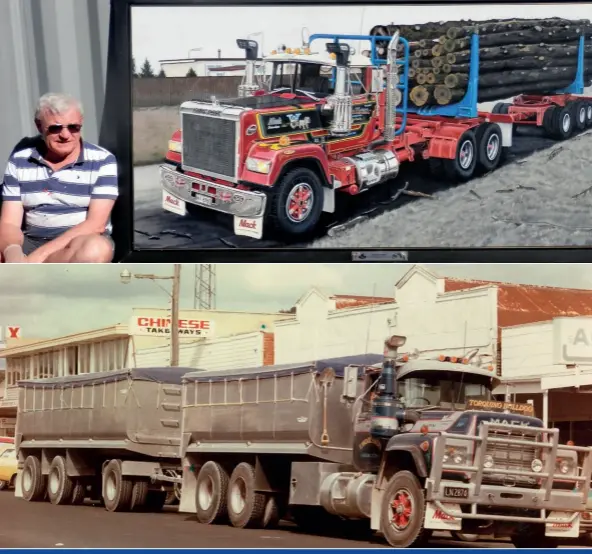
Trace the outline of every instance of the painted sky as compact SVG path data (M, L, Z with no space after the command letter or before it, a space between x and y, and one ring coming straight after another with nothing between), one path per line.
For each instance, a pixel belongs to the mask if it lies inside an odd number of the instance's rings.
M294 47L301 46L301 31L305 26L311 33L367 34L374 25L396 22L404 24L463 19L484 20L489 19L562 17L572 19L592 19L592 4L575 4L566 2L561 4L535 5L487 5L469 4L442 6L424 5L359 6L237 7L134 7L132 11L132 49L138 68L145 58L149 59L155 69L159 70L158 60L192 57L216 57L219 48L223 57L242 57L242 52L236 48L236 38L246 38L248 34L260 33L254 39L258 40L264 51L268 52L282 44Z
M169 275L173 272L170 264L113 265L38 265L33 268L27 265L4 265L0 277L3 308L0 312L0 325L21 325L23 338L53 337L128 322L132 307L168 307L169 296L151 281L137 280L127 285L120 283L119 274L126 267L130 272ZM289 308L312 286L316 286L331 294L349 294L393 296L395 284L411 266L407 264L395 265L309 264L217 264L217 308L223 310L254 311L276 311ZM474 264L464 265L435 265L425 266L443 276L470 278L566 287L592 289L592 264L566 265L555 264L519 265ZM187 264L182 267L182 308L193 308L194 265Z

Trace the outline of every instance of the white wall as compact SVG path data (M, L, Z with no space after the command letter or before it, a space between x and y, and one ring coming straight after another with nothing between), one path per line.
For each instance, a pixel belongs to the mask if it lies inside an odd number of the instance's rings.
M502 329L502 376L504 380L537 378L557 373L561 368L554 368L552 361L553 355L553 326L551 321L511 327Z
M262 332L255 332L216 339L207 339L202 342L184 345L180 345L179 358L179 365L183 366L209 370L222 369L236 369L263 366L264 344ZM168 366L170 358L170 350L168 346L137 350L132 355L132 360L134 367L149 367Z
M418 268L395 290L396 303L352 309L332 310L334 303L314 288L297 303L296 321L290 322L277 322L275 326L275 341L276 363L286 363L367 353L382 354L384 341L389 335L398 334L408 337L404 351L418 350L436 354L462 355L477 347L485 357L495 355L497 347L497 289L493 286L448 293L443 293L443 281Z
M303 305L298 307L296 321L275 322L275 363L280 364L367 353L382 353L384 341L388 333L388 320L394 317L395 308L394 304L329 312L332 302L314 293Z
M483 287L461 291L441 293L442 283L435 283L419 273L398 289L396 294L398 306L397 315L390 329L390 334L399 334L407 337L405 350L410 351L417 349L422 352L432 352L436 354L462 355L478 347L482 356L495 356L497 345L497 289L493 287Z

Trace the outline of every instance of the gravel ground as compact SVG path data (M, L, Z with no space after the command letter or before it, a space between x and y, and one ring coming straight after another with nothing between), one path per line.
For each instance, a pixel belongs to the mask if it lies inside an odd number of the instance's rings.
M505 166L487 175L433 194L431 198L419 198L396 209L357 224L342 231L334 230L333 236L326 236L312 243L311 248L360 247L471 247L500 246L580 246L592 244L592 219L590 213L592 203L592 130L578 136Z

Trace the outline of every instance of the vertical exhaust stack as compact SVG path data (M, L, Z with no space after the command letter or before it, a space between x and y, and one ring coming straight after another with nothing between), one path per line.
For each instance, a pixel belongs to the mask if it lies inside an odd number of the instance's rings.
M397 30L389 43L387 50L387 64L386 87L385 112L384 121L384 138L385 142L389 143L393 141L395 137L395 98L397 91L396 87L398 83L398 71L396 53L400 34Z
M352 100L351 89L349 81L348 68L350 52L349 44L329 43L326 46L329 53L334 54L336 61L336 70L334 90L334 94L327 99L327 105L329 109L333 110L333 115L329 131L333 135L346 135L351 132L353 122L352 113Z
M246 59L245 75L241 84L238 88L238 93L239 97L245 97L252 96L260 87L255 82L255 63L257 59L258 51L258 44L255 40L237 39L237 45L240 49L245 51Z
M371 415L371 424L370 431L372 436L388 439L398 432L400 425L399 420L402 414L397 397L396 368L396 364L398 349L404 345L406 341L405 337L395 335L385 341L385 353L382 371L379 380L376 391L376 395L372 402Z

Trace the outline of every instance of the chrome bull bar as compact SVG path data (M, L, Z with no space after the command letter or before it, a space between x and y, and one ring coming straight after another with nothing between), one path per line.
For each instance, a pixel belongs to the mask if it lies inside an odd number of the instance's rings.
M559 445L559 429L519 427L520 434L539 439L535 442L514 437L489 436L494 431L517 433L517 426L504 423L482 422L478 435L463 435L443 432L435 441L431 471L426 484L427 501L434 503L446 515L457 518L547 523L560 522L573 522L580 512L585 511L590 485L590 476L592 472L592 448ZM487 449L495 444L534 447L541 452L540 457L544 466L539 473L522 469L506 469L484 466ZM492 474L536 478L541 485L534 489L517 486L508 487L501 484L483 484L483 476ZM584 454L583 471L578 473L576 461L573 474L556 474L558 449L564 452L578 452ZM459 444L474 445L473 463L466 461L464 465L445 463L444 458L452 440L458 448ZM540 511L540 517L478 513L479 504L501 508L516 508ZM467 496L451 498L444 495L443 486L468 489ZM577 483L577 490L552 489L554 481L567 481ZM445 480L442 475L448 471L467 474L468 481ZM449 508L444 504L450 503L471 505L471 513L460 513ZM561 512L573 512L569 518L559 520L547 517L547 510Z

